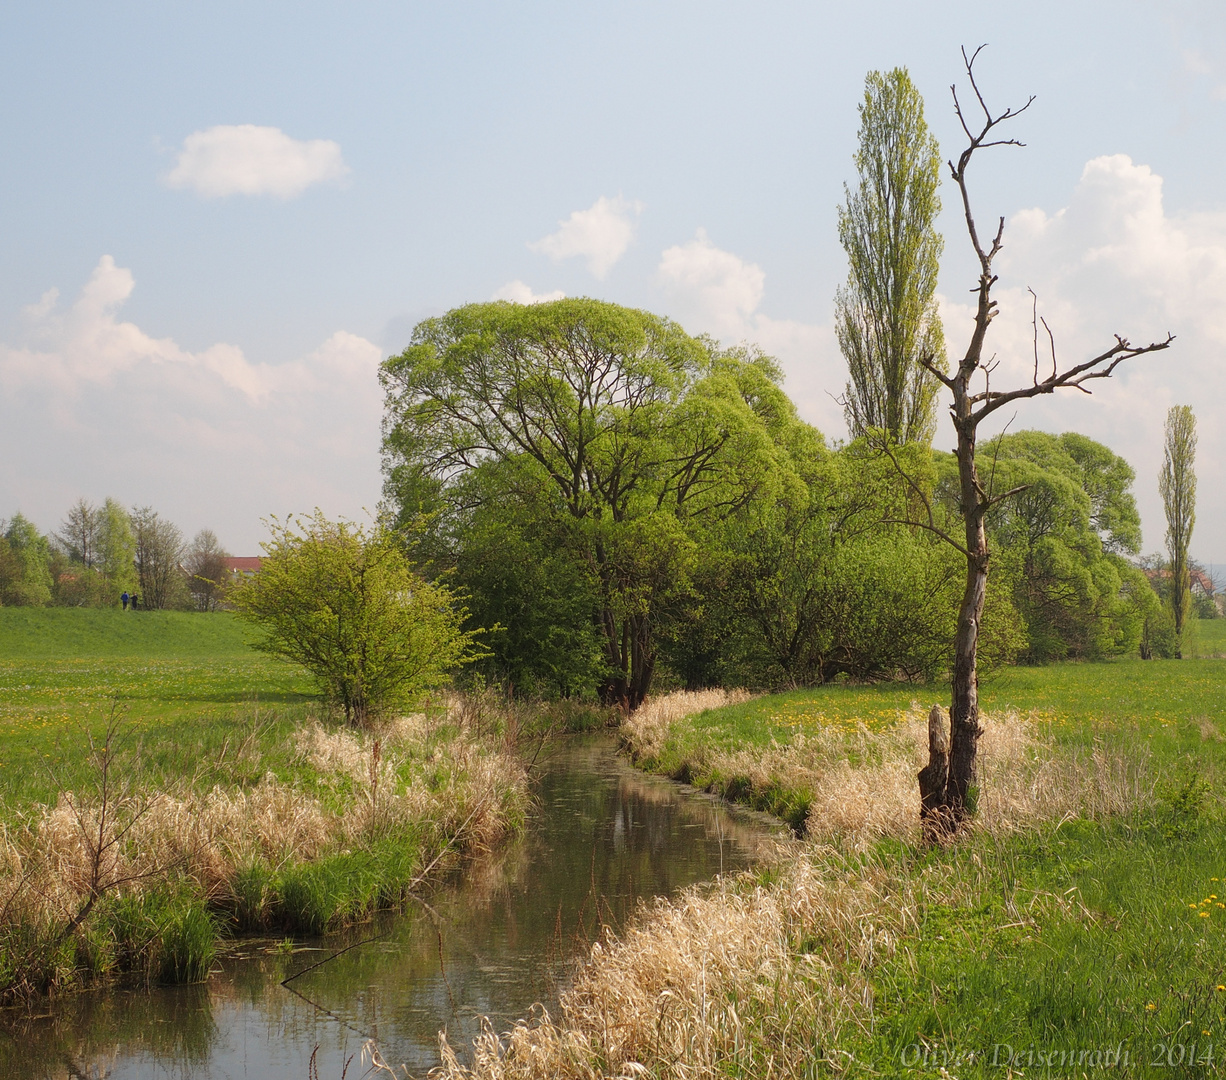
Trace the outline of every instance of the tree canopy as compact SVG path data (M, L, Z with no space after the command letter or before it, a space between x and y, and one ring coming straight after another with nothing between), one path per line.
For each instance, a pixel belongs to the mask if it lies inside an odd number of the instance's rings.
M635 708L648 692L656 663L658 626L687 588L696 550L694 526L770 504L781 492L801 485L786 444L800 424L772 360L745 349L722 350L656 315L593 300L563 300L532 306L498 303L468 305L419 324L408 349L384 363L386 494L405 522L420 512L437 514L436 528L455 538L495 506L531 526L520 536L549 534L553 548L568 550L586 575L601 650L601 698Z

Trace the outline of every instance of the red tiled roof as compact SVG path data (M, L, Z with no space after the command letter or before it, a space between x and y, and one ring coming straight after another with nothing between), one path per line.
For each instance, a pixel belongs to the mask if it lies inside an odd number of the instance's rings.
M262 557L225 557L224 562L226 569L233 573L255 573L261 569Z
M1190 580L1191 584L1199 584L1206 594L1212 595L1214 591L1214 583L1207 573L1193 568L1190 572Z

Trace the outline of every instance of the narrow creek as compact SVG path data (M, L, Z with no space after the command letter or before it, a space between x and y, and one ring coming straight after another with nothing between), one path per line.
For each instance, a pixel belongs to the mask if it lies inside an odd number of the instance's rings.
M427 898L430 904L318 941L283 944L266 940L245 942L220 960L207 983L196 986L82 993L30 1014L0 1014L0 1076L63 1078L280 1078L306 1080L310 1057L316 1046L318 1073L325 1080L337 1079L352 1055L349 1077L361 1076L360 1050L372 1038L386 1061L421 1076L440 1062L438 1034L442 1029L463 1059L484 1015L499 1032L540 1002L553 1011L570 972L604 925L619 928L642 900L753 865L782 834L767 817L742 813L665 780L642 775L618 757L612 737L601 735L564 739L541 765L537 809L522 837L466 869ZM305 969L349 945L356 946L311 971ZM304 972L285 988L281 981Z

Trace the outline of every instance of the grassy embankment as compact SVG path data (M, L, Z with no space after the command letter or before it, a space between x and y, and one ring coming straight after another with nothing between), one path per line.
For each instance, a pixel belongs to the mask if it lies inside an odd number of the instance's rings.
M926 708L946 695L940 687L835 687L753 699L702 712L705 701L673 697L639 711L623 732L642 765L787 814L805 827L806 839L772 866L648 910L623 937L598 948L563 1003L562 1016L480 1041L473 1070L449 1062L449 1074L488 1077L592 1077L609 1075L791 1077L1219 1076L1226 1053L1226 715L1226 660L1080 663L1001 672L984 682L985 728L979 825L949 849L926 850L918 844L915 773L924 759Z
M518 826L527 805L526 775L503 717L469 703L441 699L422 712L368 733L351 732L323 715L304 672L254 653L245 643L246 630L229 614L1 609L0 619L0 999L51 991L112 971L130 971L155 979L189 982L206 974L220 935L236 931L321 932L404 902L426 874Z

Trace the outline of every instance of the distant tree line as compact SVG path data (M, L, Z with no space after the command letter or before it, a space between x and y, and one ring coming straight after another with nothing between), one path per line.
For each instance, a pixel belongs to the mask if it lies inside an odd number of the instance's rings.
M225 561L228 557L212 530L201 530L189 545L178 527L149 506L126 508L110 497L99 506L82 499L69 509L58 531L44 534L20 512L0 524L0 606L58 606L103 607L119 606L123 593L137 597L139 608L214 611L223 604L229 576Z

